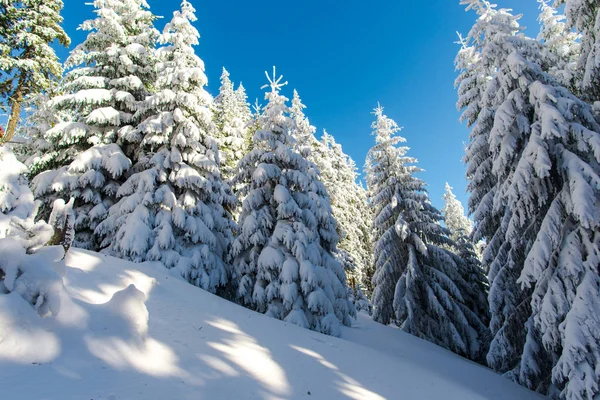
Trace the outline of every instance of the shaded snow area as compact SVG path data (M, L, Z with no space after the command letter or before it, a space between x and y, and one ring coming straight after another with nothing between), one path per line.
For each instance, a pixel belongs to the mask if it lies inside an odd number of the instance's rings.
M536 399L537 395L482 367L461 358L441 348L389 327L381 326L362 314L352 328L344 328L340 339L309 331L253 312L221 299L183 281L157 263L134 264L95 253L72 249L66 258L67 268L58 316L43 319L18 293L0 295L0 399L17 399L97 400L106 399L282 399L295 398L328 399Z

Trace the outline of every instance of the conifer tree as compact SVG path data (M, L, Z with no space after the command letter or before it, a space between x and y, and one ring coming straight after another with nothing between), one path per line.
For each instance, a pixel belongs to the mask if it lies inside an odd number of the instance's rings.
M294 140L291 134L295 128L285 97L278 92L283 85L273 70L273 77L269 77L270 89L265 96L268 102L258 120L259 130L254 134L251 151L241 160L234 183L240 186L240 196L244 198L241 212L239 234L232 247L235 273L238 280L238 296L246 306L273 317L307 328L339 337L341 324L349 325L352 309L346 290L346 277L342 267L335 257L338 238L326 190L308 161L294 149Z
M247 127L248 117L243 98L244 94L243 89L239 92L235 91L227 70L224 67L221 77L221 86L219 90L219 94L215 99L212 107L213 111L214 119L217 129L217 142L221 155L221 161L224 178L228 180L235 174L237 164L244 155L246 151L247 135Z
M483 39L487 44L481 48L482 54L495 47L508 50L508 56L494 60L495 71L486 85L485 92L495 93L493 107L495 114L488 139L493 168L491 172L498 182L493 208L502 211L502 223L488 247L495 254L489 272L492 342L487 358L490 366L529 387L540 392L567 399L594 398L598 395L599 337L600 321L592 311L600 304L598 260L599 208L599 161L600 129L598 111L574 95L542 68L544 60L538 43L521 35L497 35ZM501 13L488 4L486 20L497 27L502 25Z
M93 4L97 15L95 19L85 21L80 28L85 31L89 31L87 38L72 51L65 64L69 70L61 87L62 94L52 99L53 106L60 110L68 110L72 118L57 125L47 133L47 139L53 143L54 151L48 155L54 165L62 166L93 145L104 143L116 143L118 139L128 139L135 127L137 122L134 117L139 103L149 94L156 79L154 60L154 49L157 33L152 24L156 17L148 10L145 0L95 0ZM126 155L131 159L132 153L126 151Z
M54 86L62 74L62 66L51 45L55 41L66 47L71 43L68 36L60 25L63 20L60 13L63 8L63 0L4 0L0 4L0 98L6 101L11 110L6 131L0 140L4 142L10 141L14 135L21 116L21 107L25 100L44 93Z
M464 208L452 191L452 187L446 182L445 188L445 192L443 196L445 203L444 207L441 210L444 216L444 223L451 233L451 237L456 242L460 236L470 236L472 229L472 222L464 215Z
M566 17L558 12L558 10L550 5L548 0L537 0L540 4L540 14L538 19L541 25L537 40L542 43L542 68L549 73L559 81L561 85L570 88L575 88L575 82L577 63L580 53L579 35L569 30L564 21Z
M505 9L498 9L485 0L463 0L460 4L467 4L467 8L476 10L479 16L467 39L476 52L471 59L474 64L467 63L463 68L463 73L470 70L484 76L474 88L481 95L472 99L480 104L466 107L480 110L474 117L470 141L465 158L468 163L467 176L471 193L470 208L475 221L473 240L485 239L487 243L482 261L490 283L489 299L491 316L490 328L493 339L487 359L490 366L500 372L514 371L518 363L525 338L524 324L529 314L528 293L521 290L517 282L524 260L524 254L520 251L531 237L526 235L511 236L511 240L507 240L507 233L511 219L511 211L502 200L504 185L512 174L510 167L517 153L501 146L505 143L519 145L527 130L527 111L521 107L526 101L522 88L535 79L531 74L515 80L506 60L510 60L515 67L522 61L541 57L537 43L521 34L518 18ZM499 132L498 120L506 120L507 128ZM511 122L505 113L513 111L517 114ZM459 99L459 107L466 105Z
M241 82L235 92L235 94L238 108L241 112L241 118L244 125L247 128L252 119L252 113L246 92L245 88ZM247 136L246 141L250 140ZM248 134L245 135L248 136Z
M138 112L143 120L137 128L142 139L136 157L135 171L120 188L117 194L119 201L109 210L109 216L96 230L96 234L103 238L102 247L110 246L111 251L120 257L134 261L159 260L168 268L177 268L189 282L213 293L229 283L230 273L226 260L233 224L229 211L234 201L233 195L220 176L218 152L214 137L209 95L204 88L207 83L202 60L195 54L193 47L198 44L199 32L191 25L196 19L194 9L188 1L184 0L161 36L159 41L165 45L158 50L158 69L157 92L144 101Z
M310 156L319 169L322 181L326 188L331 200L332 213L337 223L337 231L340 238L338 248L347 253L346 264L350 265L347 271L351 271L349 275L350 286L354 289L364 289L369 291L371 287L369 283L372 276L368 272L373 263L370 233L371 215L370 210L367 206L367 198L366 191L356 183L357 177L355 162L343 152L342 146L335 141L334 137L324 131L321 140L312 144L313 151Z
M35 197L43 200L43 206L40 211L40 216L45 219L49 218L53 206L58 199L74 199L73 213L75 218L74 224L75 236L72 244L76 247L92 250L100 250L100 243L94 235L95 227L106 218L109 209L114 203L122 178L131 169L131 162L123 153L117 144L98 144L79 154L69 165L40 173L33 178L31 185Z
M95 0L93 4L97 18L83 22L81 29L89 32L87 38L72 51L65 64L69 71L59 89L60 94L51 100L51 105L60 112L64 112L68 116L45 133L45 138L52 147L31 166L36 171L46 171L34 179L35 195L43 200L46 215L57 196L64 199L75 198L76 236L75 245L91 249L98 249L98 244L91 235L98 223L105 218L107 210L113 203L123 175L129 168L141 139L136 127L139 120L137 112L140 104L151 91L156 79L154 49L157 33L152 24L155 17L149 10L145 0ZM125 147L123 153L117 141Z
M432 206L425 191L425 183L413 175L420 170L414 164L416 160L406 156L407 147L396 147L406 139L395 135L399 129L395 122L383 114L383 109L379 107L375 110L376 120L372 125L377 144L368 153L366 170L370 196L370 204L374 211L373 229L375 266L373 302L375 320L388 325L392 320L404 331L434 342L457 353L477 360L481 358L483 349L481 343L486 331L484 323L469 306L472 286L465 280L460 271L462 259L441 246L455 245L448 236L449 232L440 225L441 213Z
M577 86L583 99L591 103L600 100L600 85L597 84L600 80L600 5L597 1L591 0L556 0L557 5L565 4L565 14L567 18L567 26L577 30L581 35L581 51L577 66L578 72Z
M306 116L303 111L306 107L302 102L297 91L294 88L290 111L295 127L293 134L295 141L296 150L306 158L318 165L319 164L315 157L311 157L311 151L315 149L318 145L317 140L315 137L316 128L310 124L309 120Z

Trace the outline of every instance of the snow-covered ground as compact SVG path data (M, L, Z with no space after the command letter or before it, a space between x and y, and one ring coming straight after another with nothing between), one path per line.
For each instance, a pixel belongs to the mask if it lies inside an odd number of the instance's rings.
M66 290L62 298L61 310L57 317L40 319L32 307L16 294L0 295L0 398L4 400L21 399L93 400L108 399L267 399L284 398L334 399L339 398L368 399L534 399L538 396L485 368L463 359L439 347L389 327L381 326L362 314L353 328L345 328L341 339L326 336L257 314L198 289L173 276L163 267L155 263L134 264L95 253L72 249L67 257Z

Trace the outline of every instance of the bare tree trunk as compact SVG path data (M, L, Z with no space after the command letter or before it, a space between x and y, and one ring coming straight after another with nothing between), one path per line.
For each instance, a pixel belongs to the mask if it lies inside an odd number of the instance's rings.
M21 107L23 99L23 87L20 81L20 83L12 97L12 105L11 114L8 123L6 131L4 135L0 140L5 143L10 141L13 137L15 133L19 119L20 119Z

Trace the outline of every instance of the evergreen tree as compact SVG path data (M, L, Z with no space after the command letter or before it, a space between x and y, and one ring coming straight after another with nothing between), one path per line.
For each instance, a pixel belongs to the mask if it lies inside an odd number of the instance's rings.
M199 33L191 24L196 20L194 7L184 0L179 11L175 12L172 21L166 25L160 41L164 46L158 50L158 70L157 93L147 98L138 112L143 120L137 128L142 139L132 174L118 191L119 201L109 210L109 216L96 230L96 234L103 238L102 247L110 246L111 251L120 257L134 261L159 260L168 268L177 268L186 279L203 289L213 292L229 283L229 271L226 261L227 251L231 238L232 220L228 210L234 202L233 194L220 178L218 151L213 135L214 129L210 107L210 96L204 88L207 83L202 60L195 54L193 47L198 44Z
M75 234L73 245L80 248L95 250L100 250L100 243L94 235L95 228L106 218L109 208L114 204L121 179L131 169L131 162L123 153L117 143L96 145L81 153L67 166L52 170L45 171L35 176L31 183L32 189L36 198L43 199L44 206L41 210L40 216L45 219L49 218L53 206L58 199L74 199L73 211L75 218L74 224Z
M44 201L46 216L57 195L64 199L75 198L76 234L75 245L91 249L97 249L98 243L94 241L91 234L99 222L103 220L109 207L114 203L116 191L123 180L122 174L127 171L141 139L136 127L139 120L137 112L140 104L152 89L156 79L154 49L157 33L152 24L155 17L148 9L145 0L95 0L93 4L97 17L82 24L80 29L90 31L84 42L74 48L65 65L70 68L60 88L61 95L54 97L51 102L58 111L67 113L67 117L45 133L45 139L52 145L50 149L31 166L36 171L46 171L43 177L34 179L36 195ZM125 145L125 155L115 142Z
M512 175L511 165L515 162L516 152L527 132L527 111L522 105L527 103L523 88L536 79L534 75L513 75L514 71L509 69L507 60L514 66L527 59L540 58L539 46L536 42L520 34L521 28L518 24L518 18L505 9L496 9L494 5L482 0L463 0L460 4L467 4L469 9L475 9L479 16L467 39L476 53L470 58L474 64L463 64L463 73L476 70L483 77L474 89L481 95L472 99L480 104L472 107L480 109L472 123L471 140L466 152L468 187L471 192L470 208L475 220L474 240L484 238L487 243L482 260L490 285L489 298L491 317L490 328L493 339L487 359L490 366L500 372L516 371L525 337L524 324L530 312L528 294L521 290L517 282L524 260L523 248L532 242L531 236L520 234L507 237L512 215L511 211L502 200L506 184ZM506 121L506 129L500 131L496 121ZM511 121L506 114L516 112ZM459 99L459 107L467 105ZM502 144L513 145L512 149Z
M10 141L14 135L21 116L21 106L27 97L32 97L45 92L53 87L62 74L62 66L51 45L55 41L68 48L70 39L61 26L63 19L60 14L64 3L60 0L4 0L0 4L0 95L10 106L11 110L6 131L0 139L5 142Z
M338 238L326 190L319 180L316 171L304 157L294 150L294 140L291 135L295 128L286 103L287 99L278 92L282 86L281 77L277 78L274 69L273 77L269 79L271 90L264 95L268 103L258 120L259 130L254 134L251 151L240 161L238 174L233 182L240 185L240 194L244 198L240 220L240 232L232 247L232 254L236 276L238 280L238 296L246 306L273 317L304 327L324 333L339 336L341 324L349 325L352 305L347 299L345 271L335 257Z
M331 200L332 214L337 223L337 231L340 238L338 248L348 254L346 262L352 259L352 265L347 270L350 286L355 290L357 286L371 292L370 280L373 274L369 272L373 263L372 256L372 247L370 235L370 225L372 218L370 210L367 206L367 195L365 190L356 183L357 177L355 162L343 152L342 146L335 141L334 137L324 131L320 141L316 141L310 146L314 149L310 156L321 173L321 179L326 188Z
M248 100L245 88L241 82L235 92L235 94L238 108L241 112L241 118L244 125L247 128L252 119L252 114ZM247 141L250 140L247 136L246 138ZM245 135L248 136L248 134Z
M462 236L470 236L472 229L472 222L464 215L464 208L460 202L452 192L452 187L446 182L445 188L445 192L443 196L445 203L444 207L441 210L444 216L444 223L451 233L452 240L457 241Z
M515 211L515 218L523 222L525 217L539 221L533 233L535 240L527 252L519 281L527 290L531 290L531 314L527 322L527 335L519 368L519 380L531 388L568 399L593 398L600 393L600 345L600 320L594 311L600 304L600 272L597 268L600 260L600 188L600 156L600 120L590 107L562 87L538 81L530 85L529 92L534 114L530 137L518 163L508 197L509 204Z
M469 306L472 302L470 295L471 286L460 273L462 259L440 246L454 246L446 230L439 223L442 219L441 213L432 206L425 191L425 183L413 175L421 170L414 165L416 160L406 156L407 147L396 147L406 139L395 135L399 128L395 122L383 114L383 109L379 107L375 110L376 120L372 125L377 144L368 153L366 170L370 196L370 204L374 211L373 227L375 244L374 251L376 270L373 280L375 285L373 296L374 320L386 324L394 320L402 330L431 341L458 353L476 360L481 357L482 349L481 342L486 330L484 323Z
M307 107L302 102L297 91L294 88L290 111L295 127L293 134L295 141L295 150L309 160L319 165L316 157L311 157L311 151L318 146L317 140L315 137L316 128L310 124L309 120L305 115L303 110Z
M56 112L50 105L49 101L50 97L45 94L40 94L36 96L30 97L26 111L28 115L21 130L22 134L28 141L28 151L26 155L25 163L30 169L34 165L39 165L40 158L44 156L46 152L51 151L51 145L45 138L45 133L60 121L61 114ZM34 177L38 171L29 171Z
M571 88L575 88L575 79L577 63L580 54L579 35L571 31L569 31L564 20L567 18L561 14L545 0L539 0L541 13L540 11L539 19L541 26L537 39L543 44L542 49L543 62L541 66L544 70L548 72L559 81L561 85Z
M583 99L589 102L594 102L600 100L600 85L597 84L600 80L600 5L597 1L591 0L556 0L557 5L564 4L568 27L576 29L581 35L581 51L577 66L579 75L577 85Z
M494 93L494 102L490 103L495 113L488 140L493 174L498 183L492 209L502 210L502 223L486 249L486 255L494 254L490 266L490 295L492 343L487 358L490 365L532 389L561 398L594 398L598 396L599 344L600 321L592 311L600 304L598 257L600 178L599 161L600 129L598 112L574 95L543 69L544 58L538 43L521 35L496 35L482 40L494 45L481 47L482 54L498 47L508 51L508 56L495 60L495 71L484 88L487 99ZM500 26L505 18L496 18L500 13L488 4L486 17L490 25Z
M93 4L97 17L82 24L79 29L90 32L85 40L72 51L65 64L69 70L60 89L62 94L52 99L53 106L60 110L68 110L71 115L70 119L58 124L47 133L47 138L53 145L53 151L47 155L44 170L67 164L81 152L96 144L107 143L116 143L118 139L128 139L137 122L134 117L139 103L151 90L156 78L154 60L154 49L157 33L152 24L155 17L148 9L145 0L95 0ZM131 158L131 152L126 152L127 157Z
M228 180L234 176L237 164L244 155L246 151L247 135L247 118L246 107L243 103L243 97L245 95L243 91L235 91L227 70L224 67L221 77L221 86L219 90L219 94L215 99L212 107L213 111L214 119L217 129L217 141L221 155L221 160L224 178Z

